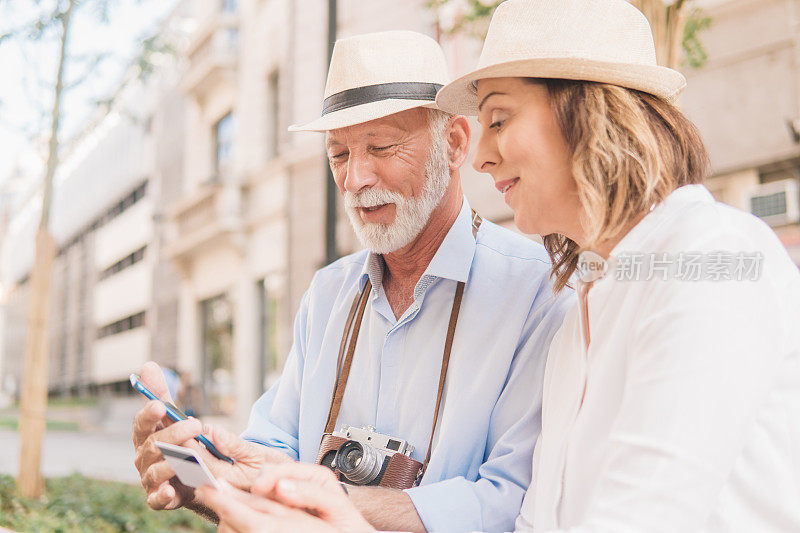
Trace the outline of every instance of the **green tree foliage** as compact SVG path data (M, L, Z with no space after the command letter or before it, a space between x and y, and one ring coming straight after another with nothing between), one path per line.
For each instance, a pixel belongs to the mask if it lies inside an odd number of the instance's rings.
M692 68L699 68L703 66L708 59L707 53L698 35L702 31L711 27L712 23L712 19L704 14L702 10L698 9L694 9L689 15L684 26L683 33L682 47L684 52L683 65Z

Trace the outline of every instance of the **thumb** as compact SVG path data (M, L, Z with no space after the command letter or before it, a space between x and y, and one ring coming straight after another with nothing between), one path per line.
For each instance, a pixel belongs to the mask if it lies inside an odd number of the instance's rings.
M328 517L351 518L360 517L360 514L352 504L344 491L337 488L333 490L327 487L323 487L315 483L284 478L278 481L276 485L277 501L293 507L315 511L321 517Z
M164 401L173 402L173 400L169 392L161 367L157 363L150 361L143 365L141 372L141 380L144 385L159 398Z
M237 435L218 426L206 425L204 432L210 439L221 453L241 462L254 454L249 443Z

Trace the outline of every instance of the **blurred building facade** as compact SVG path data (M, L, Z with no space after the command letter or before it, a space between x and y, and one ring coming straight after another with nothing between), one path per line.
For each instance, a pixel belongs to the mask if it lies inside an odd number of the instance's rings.
M60 247L54 281L50 389L72 393L105 387L127 390L124 380L150 358L178 370L198 393L184 398L197 413L225 415L240 429L254 400L277 378L291 346L294 315L315 271L325 263L325 190L327 163L320 133L287 133L288 125L312 120L320 112L327 67L329 2L322 0L185 0L194 23L173 64L165 68L158 80L131 92L128 102L144 102L107 115L93 129L92 141L65 166L54 209L64 217L54 223ZM681 104L700 129L711 151L714 175L707 185L720 200L767 217L799 263L800 237L797 188L800 132L791 126L800 115L800 49L795 0L699 0L714 25L699 35L710 57L705 67L686 71L690 83ZM442 35L449 13L433 14L422 0L403 2L384 0L338 0L337 37L391 29L412 29L441 39L453 76L473 68L481 43L466 35ZM0 381L21 374L27 285L35 210L18 202L4 226L3 278L6 286ZM461 172L466 198L485 218L513 228L512 215L488 178L475 172L467 162ZM336 232L340 256L359 247L339 202Z
M191 18L195 25L172 64L161 69L156 81L123 90L111 110L92 123L62 166L55 195L53 229L60 247L55 269L52 302L50 388L55 393L77 394L99 390L127 391L126 378L150 358L179 371L196 392L183 398L197 413L225 415L243 425L253 402L278 376L291 346L294 314L314 272L325 263L325 187L328 166L320 134L288 134L287 125L314 119L320 112L328 60L328 2L324 0L184 0L177 18ZM4 321L0 378L20 382L24 345L28 279L39 196L34 182L25 198L14 201L3 237ZM437 16L420 2L339 0L336 15L338 36L393 29L410 29L438 37ZM467 197L485 217L511 226L511 214L486 177L480 177L466 164L463 179ZM338 255L354 252L359 247L339 202L336 229ZM453 62L466 68L473 62L479 45L468 38L462 47L456 41L444 44Z
M708 61L699 69L686 71L688 86L681 103L683 110L697 124L710 152L714 174L706 184L718 200L758 215L771 225L787 248L795 263L800 265L800 193L797 188L800 177L800 2L793 0L706 0L699 3L713 24L699 36L708 54Z
M177 338L178 279L174 267L161 250L167 228L165 205L176 200L183 175L184 99L178 88L176 70L181 59L161 54L162 65L155 74L144 79L134 64L126 74L107 109L99 108L80 134L68 142L54 184L51 230L58 246L51 289L49 388L53 394L84 395L103 390L126 390L128 374L138 371L146 360L155 359L170 367L176 364ZM17 394L23 367L30 271L33 260L33 237L38 223L41 204L40 179L28 179L23 187L12 181L6 183L3 208L7 223L2 226L3 329L0 338L0 385L8 394ZM164 41L178 46L191 6L180 4L162 27Z

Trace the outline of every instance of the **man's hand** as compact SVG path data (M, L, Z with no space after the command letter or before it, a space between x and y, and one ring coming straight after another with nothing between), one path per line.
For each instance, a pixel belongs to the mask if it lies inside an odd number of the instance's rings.
M154 509L174 509L184 505L193 498L193 490L180 483L154 443L157 440L174 444L181 444L199 435L202 430L202 424L195 419L174 423L166 414L166 407L160 401L150 401L135 415L133 429L133 442L135 449L135 465L140 475L143 486L147 494L148 505ZM149 361L143 367L141 373L141 382L157 396L166 401L173 402L159 365Z
M166 416L166 409L160 401L149 401L134 419L133 439L135 450L135 464L146 492L148 505L155 510L178 508L194 501L194 490L181 484L155 444L156 440L194 449L199 453L214 476L244 490L249 490L251 484L265 464L276 462L292 462L291 458L279 451L245 441L237 436L220 428L204 427L194 418L176 423ZM141 380L144 385L160 398L166 401L172 401L159 366L151 361L142 367ZM215 457L193 438L202 432L215 444L220 452L234 459L234 465Z
M234 459L234 465L219 459L208 452L204 446L193 440L180 444L197 450L215 478L224 480L234 487L249 492L253 482L265 466L270 464L295 463L289 456L282 452L259 444L255 444L245 440L237 435L216 426L206 425L202 432L210 439L221 453Z

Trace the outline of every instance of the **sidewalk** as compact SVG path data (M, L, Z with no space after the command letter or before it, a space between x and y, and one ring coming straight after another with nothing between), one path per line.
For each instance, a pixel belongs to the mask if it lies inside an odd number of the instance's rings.
M111 434L98 432L56 431L48 431L45 436L43 451L42 468L44 477L56 477L65 476L76 472L92 478L139 484L139 477L134 465L134 452L131 436L117 433ZM0 454L0 473L17 476L19 463L19 434L15 431L2 429L0 433L0 448L4 453Z

